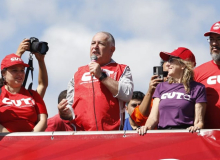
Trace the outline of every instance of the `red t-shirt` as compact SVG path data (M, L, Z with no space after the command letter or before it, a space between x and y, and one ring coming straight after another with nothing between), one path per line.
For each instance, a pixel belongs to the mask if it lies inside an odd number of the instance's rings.
M207 97L207 104L205 116L205 128L208 129L220 129L220 66L216 65L212 60L201 65L194 70L195 77L195 81L199 82L205 85L206 89Z
M74 131L74 128L68 120L65 120L61 119L59 114L56 114L56 115L52 117L47 120L47 127L45 131Z
M45 104L43 100L37 92L32 90L30 92L23 87L22 86L18 94L12 94L5 89L5 86L2 87L2 92L0 96L0 124L2 125L11 132L25 132L32 131L35 126L38 122L38 114L47 114L47 112Z

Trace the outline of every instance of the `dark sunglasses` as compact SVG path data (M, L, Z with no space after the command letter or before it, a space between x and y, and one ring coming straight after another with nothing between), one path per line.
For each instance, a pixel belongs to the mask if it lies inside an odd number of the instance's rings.
M166 62L171 63L173 63L176 59L176 61L180 62L179 59L181 58L172 58L174 57L171 58Z

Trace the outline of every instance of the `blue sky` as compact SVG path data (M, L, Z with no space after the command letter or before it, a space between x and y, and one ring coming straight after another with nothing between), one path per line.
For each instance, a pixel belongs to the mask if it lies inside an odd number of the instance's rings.
M170 52L179 47L187 47L196 55L197 66L211 59L209 52L209 44L203 34L210 29L215 22L220 21L219 17L220 13L220 1L218 0L153 0L69 0L40 0L36 1L32 0L2 0L0 3L0 52L0 61L8 54L16 52L19 44L24 38L35 37L39 38L39 40L48 42L50 48L45 59L48 71L49 79L49 86L44 99L48 110L49 118L57 113L57 98L60 92L67 88L67 84L78 67L90 63L89 50L90 42L94 34L100 31L108 31L114 35L116 42L116 50L112 58L117 62L129 65L132 71L135 89L146 93L148 88L149 81L152 74L153 66L159 65L160 60L159 55L159 51L166 51ZM34 84L33 89L36 89L38 72L37 60L33 59L35 68L34 75ZM23 56L23 61L28 62L28 51Z

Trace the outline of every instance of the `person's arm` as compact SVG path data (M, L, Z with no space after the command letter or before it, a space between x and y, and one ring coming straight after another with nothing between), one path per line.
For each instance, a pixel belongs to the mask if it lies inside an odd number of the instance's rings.
M24 52L30 49L30 46L29 39L24 39L19 45L19 46L15 54L20 57L22 56Z
M73 111L72 107L74 96L74 78L70 78L72 79L68 82L67 90L67 94L66 99L60 100L62 101L58 104L58 108L59 114L61 119L68 120L70 120L75 119L75 115Z
M67 94L66 99L63 99L62 103L58 104L58 108L59 112L61 118L65 120L70 120L75 119L75 115L72 107L74 99L74 77L72 77L70 81L68 83L67 90Z
M190 130L188 131L191 132L196 132L196 130L204 128L204 119L206 107L206 103L196 103L195 106L195 115L194 126L192 126L186 129Z
M117 95L118 91L118 81L116 81L109 77L107 77L100 82L103 83L113 95ZM98 80L101 76L102 70L100 66L97 62L91 62L89 65L90 73L94 74L92 75L95 76Z
M7 132L9 132L4 126L0 124L0 133Z
M68 102L68 103L67 107L72 108L74 96L74 78L70 78L72 79L68 82L67 90L67 94L66 98Z
M73 118L73 115L71 110L68 106L67 108L68 102L68 100L66 99L62 99L60 103L59 102L58 107L60 118L66 120L70 120L74 119L76 117Z
M122 100L122 101L127 102L131 99L133 91L133 82L131 72L129 67L126 67L124 72L120 78L120 80L118 81L113 80L112 78L108 77L102 80L101 83L103 83L113 95L115 97ZM93 74L98 80L101 76L102 71L99 64L95 62L91 62L89 65L90 73L94 73Z
M38 122L35 126L33 130L33 132L38 132L45 131L45 130L47 127L47 115L45 114L38 114Z
M37 91L42 98L44 97L46 90L48 86L48 76L46 67L44 59L45 57L46 56L39 53L34 53L37 60L38 60L39 68L38 80L38 84Z
M45 94L46 90L48 86L48 78L47 71L44 59L44 55L43 55L39 53L33 53L38 61L39 66L38 83L37 91L40 95L43 98ZM29 39L24 39L20 44L16 52L16 56L17 54L19 57L23 57L22 56L25 51L29 51L30 49L30 44Z
M158 123L159 121L159 107L160 99L158 98L154 98L153 102L153 106L149 116L145 124L145 126L143 126L137 129L137 132L141 135L147 134L146 133L146 131L149 130L154 129Z
M144 98L139 107L139 110L143 116L147 117L150 111L150 108L153 94L157 85L162 81L156 77L158 77L158 75L153 75L151 78L150 85L149 83L149 88Z

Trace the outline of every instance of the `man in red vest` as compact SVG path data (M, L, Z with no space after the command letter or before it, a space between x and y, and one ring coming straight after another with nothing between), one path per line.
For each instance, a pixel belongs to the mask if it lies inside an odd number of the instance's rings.
M72 125L74 125L77 131L96 131L101 130L105 131L114 130L118 130L123 129L124 120L125 112L125 102L127 102L131 99L133 90L133 84L132 77L130 69L127 65L117 63L111 58L115 50L115 41L113 37L110 33L106 32L98 32L93 38L91 43L90 52L90 57L94 57L92 58L92 62L87 65L78 68L78 70L70 81L68 85L67 99L61 101L58 106L60 117L63 119L71 121Z

